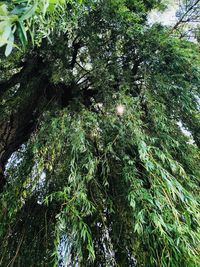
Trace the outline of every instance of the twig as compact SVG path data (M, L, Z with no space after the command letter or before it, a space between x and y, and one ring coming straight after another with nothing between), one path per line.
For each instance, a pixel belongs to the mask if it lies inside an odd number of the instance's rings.
M172 29L172 31L176 30L181 23L184 23L189 22L189 19L184 20L186 16L186 14L187 16L189 12L199 3L200 3L200 0L197 0L194 4L189 7L179 20L174 26Z

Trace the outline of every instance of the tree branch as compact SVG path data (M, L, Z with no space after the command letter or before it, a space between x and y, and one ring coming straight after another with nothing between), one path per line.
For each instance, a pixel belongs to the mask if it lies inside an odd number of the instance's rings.
M184 20L185 18L188 14L196 5L200 3L200 0L195 0L197 1L186 10L186 11L175 25L173 26L172 31L176 30L179 26L180 24L185 22ZM186 23L187 21L188 23L188 19L186 19Z

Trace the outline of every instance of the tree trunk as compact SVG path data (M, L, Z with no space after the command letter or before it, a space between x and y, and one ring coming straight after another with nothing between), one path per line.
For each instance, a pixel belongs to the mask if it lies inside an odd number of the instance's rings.
M47 99L45 93L48 87L49 83L47 75L43 70L45 69L45 64L40 57L32 57L24 66L18 74L14 74L8 81L0 84L0 100L5 100L8 104L10 109L7 114L4 113L0 119L0 191L2 191L4 186L6 182L4 175L6 165L12 153L16 151L23 143L27 141L30 135L33 131L36 125L37 119L43 106ZM14 89L14 95L9 96L9 94L13 94Z

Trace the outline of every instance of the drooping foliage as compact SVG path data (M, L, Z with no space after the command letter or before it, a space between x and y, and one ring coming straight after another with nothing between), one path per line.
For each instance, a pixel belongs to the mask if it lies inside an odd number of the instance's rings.
M13 1L12 5L1 4L1 8L10 21L10 14L15 14L15 20L9 25L17 46L24 47L24 52L15 48L9 57L2 57L6 49L2 49L0 92L1 105L0 132L0 181L2 186L0 196L0 241L0 266L59 266L122 266L199 267L200 218L199 213L199 186L200 168L199 164L200 126L199 104L200 68L199 45L170 35L171 29L156 24L150 27L147 21L148 13L151 9L161 7L159 1L106 0L98 1L87 1ZM9 47L8 36L3 46ZM34 25L36 30L32 35Z

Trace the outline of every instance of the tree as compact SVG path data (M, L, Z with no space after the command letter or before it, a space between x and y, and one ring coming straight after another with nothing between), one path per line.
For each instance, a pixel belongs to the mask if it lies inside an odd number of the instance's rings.
M126 266L199 266L199 177L200 173L199 162L200 129L199 118L199 61L200 57L198 45L171 35L172 29L156 24L150 27L147 23L147 16L151 9L162 7L160 1L152 0L50 1L36 1L14 1L0 6L1 54L0 107L1 111L0 124L0 178L1 188L0 241L0 266ZM185 130L189 132L189 136L185 134Z
M180 37L186 36L193 37L193 38L198 36L198 28L200 20L200 1L198 0L179 0L179 7L176 13L178 20L172 29L177 31L178 28L181 28L179 33L180 35Z

